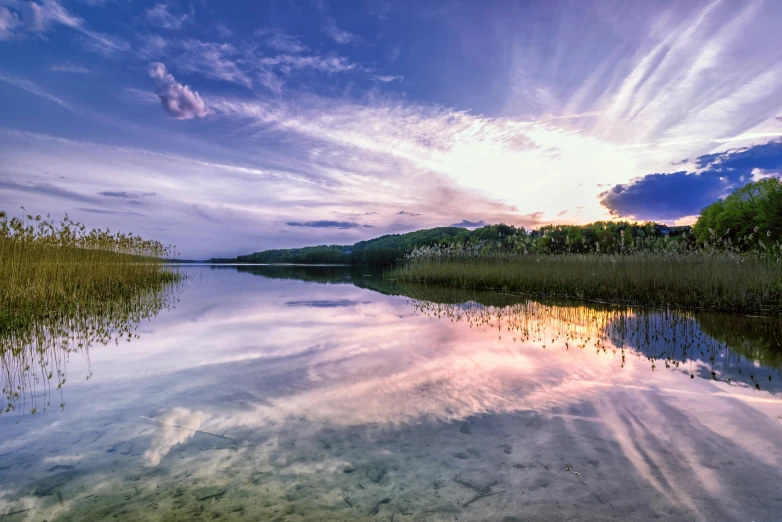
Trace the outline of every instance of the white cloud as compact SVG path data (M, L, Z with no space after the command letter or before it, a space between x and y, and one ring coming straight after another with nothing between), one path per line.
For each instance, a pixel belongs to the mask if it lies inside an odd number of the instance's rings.
M278 32L277 32L265 40L266 45L277 50L288 53L300 53L308 50L308 48L302 44L298 38L293 36Z
M56 72L63 72L83 74L89 74L91 71L87 68L81 65L75 64L71 62L67 61L59 64L54 64L50 65L49 70Z
M232 44L223 43L204 42L190 39L178 43L182 52L173 59L175 63L175 68L188 72L197 72L207 77L251 87L252 82L248 74L243 68L244 58Z
M166 71L165 67L161 62L151 64L149 72L151 78L156 79L156 93L161 101L166 111L174 117L178 119L191 119L197 117L202 118L209 114L209 109L205 104L198 93L190 89L190 87L178 83L172 75Z
M58 97L53 95L37 84L31 81L15 76L7 76L0 73L0 81L7 83L41 98L59 105L69 110L73 110L70 104Z
M45 38L47 33L58 26L63 26L78 32L83 38L83 44L89 50L106 55L112 54L118 51L126 51L131 50L129 44L123 40L112 36L92 31L85 26L84 20L72 14L56 0L45 0L25 2L13 1L6 1L7 6L0 6L0 40L6 40L20 36L23 32L32 33L41 38Z
M146 11L146 17L149 22L156 26L170 30L179 30L188 19L188 14L175 14L170 11L171 6L167 3L159 3Z
M6 7L0 6L0 41L13 39L15 31L20 25L20 21L17 15Z
M78 29L82 28L83 20L72 15L55 0L45 0L41 3L30 2L29 6L32 11L32 15L31 30L41 33L47 31L55 24L60 24L74 29Z
M332 18L327 18L323 31L326 35L338 43L343 44L347 44L356 41L360 38L356 35L347 31L341 30L336 26L336 21Z
M388 83L396 81L402 81L404 80L404 76L381 75L377 75L372 77L373 80L379 81L384 83Z
M160 100L158 96L153 92L136 88L129 87L123 89L117 94L120 98L134 103L143 104L149 104L158 103Z
M264 66L288 66L294 69L302 69L309 68L329 73L350 71L356 68L356 64L349 62L346 58L337 56L318 56L280 55L273 57L265 57L258 60L258 63Z

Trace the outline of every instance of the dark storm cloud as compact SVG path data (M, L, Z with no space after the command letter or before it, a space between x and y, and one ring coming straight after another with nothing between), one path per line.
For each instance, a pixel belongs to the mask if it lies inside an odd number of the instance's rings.
M599 195L601 203L612 215L651 220L674 220L687 216L699 214L703 208L732 191L752 181L756 169L765 174L778 175L782 172L782 139L760 145L699 156L694 162L700 172L679 171L672 173L658 173L648 174L630 183L617 185Z

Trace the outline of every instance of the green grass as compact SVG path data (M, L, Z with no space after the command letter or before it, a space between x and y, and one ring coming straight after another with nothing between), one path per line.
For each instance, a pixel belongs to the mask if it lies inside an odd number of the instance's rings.
M531 297L591 300L617 304L698 310L702 309L761 313L782 312L782 266L773 255L744 254L706 249L687 251L638 251L621 254L505 254L468 256L460 255L414 255L402 266L389 273L388 277L401 281L440 286L523 294Z

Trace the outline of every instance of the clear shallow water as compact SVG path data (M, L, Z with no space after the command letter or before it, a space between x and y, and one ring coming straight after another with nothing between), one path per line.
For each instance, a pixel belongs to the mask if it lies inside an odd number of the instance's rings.
M34 383L35 367L16 366L15 380L28 383L13 412L0 414L0 516L4 521L37 520L506 520L780 520L782 516L782 387L779 321L712 314L687 315L560 303L528 303L513 297L404 287L340 267L294 267L214 268L193 266L172 310L162 304L139 323L132 341L76 349L46 364L68 374L62 389Z

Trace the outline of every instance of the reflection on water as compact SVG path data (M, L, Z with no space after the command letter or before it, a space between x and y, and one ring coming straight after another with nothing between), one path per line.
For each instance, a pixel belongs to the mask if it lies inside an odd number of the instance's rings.
M775 319L614 308L573 303L539 303L494 293L471 293L404 286L375 274L343 267L188 267L199 274L181 293L181 304L138 326L139 340L117 347L93 348L89 360L72 360L68 371L94 377L68 386L68 408L24 417L16 424L0 417L0 514L4 520L391 520L398 521L493 520L778 520L782 504L778 488L782 474L779 320Z
M16 412L20 415L28 412L34 414L50 406L52 391L56 390L60 408L64 408L65 404L62 389L66 382L66 364L72 355L81 356L87 363L86 379L90 378L89 359L89 347L93 344L107 345L112 342L118 346L121 340L129 342L134 338L138 338L136 331L141 321L154 317L163 309L169 308L175 299L176 287L171 285L156 285L149 288L136 290L131 294L106 303L101 303L99 308L91 307L64 314L53 314L48 317L40 318L22 330L5 331L0 336L0 387L2 394L0 401L0 413Z

